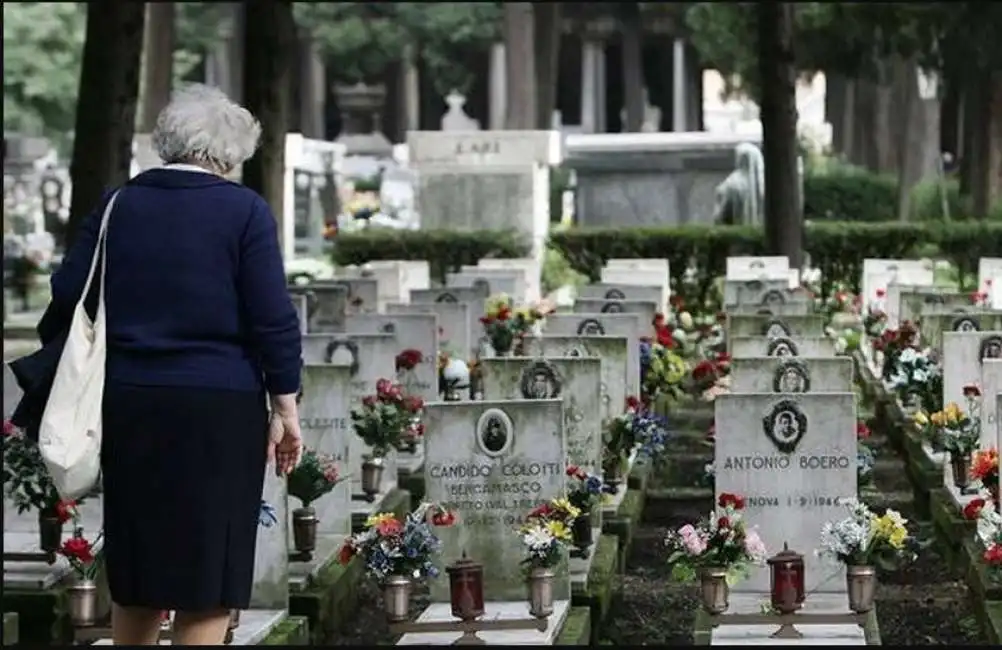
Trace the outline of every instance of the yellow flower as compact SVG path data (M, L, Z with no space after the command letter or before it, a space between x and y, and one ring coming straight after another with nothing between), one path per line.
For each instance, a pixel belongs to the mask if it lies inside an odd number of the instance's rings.
M925 412L920 410L913 415L913 422L917 425L921 427L925 426L929 423L929 419Z
M395 515L391 513L376 513L368 517L365 523L366 528L372 528L392 519L395 519Z
M955 402L950 402L943 408L943 413L948 424L953 424L959 421L963 417L963 413L959 406Z
M568 519L576 519L581 514L579 509L570 503L568 499L564 498L557 498L552 501L551 504L553 508L564 513Z
M940 427L944 426L946 422L946 417L943 411L933 413L930 418L934 426Z
M666 372L668 382L674 384L682 381L688 372L686 366L685 361L679 356L671 352L667 352L664 358L668 365Z
M571 537L570 529L561 521L548 521L546 524L546 528L547 532L556 539L563 540L569 540Z

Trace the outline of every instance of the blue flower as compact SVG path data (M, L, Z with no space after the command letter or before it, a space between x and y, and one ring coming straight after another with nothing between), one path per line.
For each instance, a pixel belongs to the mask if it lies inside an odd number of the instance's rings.
M278 521L277 512L273 506L262 500L259 513L259 525L270 529Z
M602 481L599 477L595 476L588 476L584 483L584 486L587 492L594 494L600 493L602 486Z

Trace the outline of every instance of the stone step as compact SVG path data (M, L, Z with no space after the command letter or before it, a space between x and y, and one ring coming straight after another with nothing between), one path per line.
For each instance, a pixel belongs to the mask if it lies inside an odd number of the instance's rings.
M277 610L253 610L242 610L240 617L240 624L233 633L233 638L228 645L239 646L245 646L258 645L288 616L288 612ZM114 645L111 638L105 637L96 640L93 645L107 646ZM170 640L161 640L158 645L173 645Z

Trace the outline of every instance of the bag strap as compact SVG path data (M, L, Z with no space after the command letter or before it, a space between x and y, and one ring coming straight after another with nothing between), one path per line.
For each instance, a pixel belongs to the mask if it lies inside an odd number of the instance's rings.
M101 261L101 271L99 281L97 312L95 314L95 319L104 309L104 289L106 269L106 242L108 225L111 213L116 200L121 190L119 188L110 198L103 213L98 236L86 282L77 305L83 307L89 292L95 273L99 257Z

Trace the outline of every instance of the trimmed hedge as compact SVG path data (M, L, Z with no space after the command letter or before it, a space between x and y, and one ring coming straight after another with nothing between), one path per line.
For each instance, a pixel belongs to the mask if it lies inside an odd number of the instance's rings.
M892 176L872 173L865 170L846 169L827 173L807 173L804 177L804 219L815 221L849 221L882 222L897 220L897 179Z
M659 228L575 228L550 234L550 247L560 253L575 270L596 281L606 260L613 258L664 258L670 262L673 288L692 304L712 303L715 280L725 273L727 256L765 254L764 231L754 227L732 226L684 226ZM820 269L827 285L821 288L826 295L832 282L842 282L859 290L864 258L901 259L927 256L945 259L956 265L961 287L974 288L979 258L997 256L1002 252L1002 221L965 221L961 222L887 223L833 222L807 224L805 237L812 264ZM510 231L469 232L373 230L354 233L339 234L334 255L336 264L361 264L376 260L429 260L434 278L444 281L445 273L466 264L475 265L481 258L526 256L529 247ZM692 264L701 271L693 282L683 282L685 272Z
M531 249L514 231L475 231L370 229L356 232L338 234L334 247L333 262L339 265L358 265L381 260L428 260L432 278L444 283L446 273L457 271L464 265L476 265L481 258L497 258L526 257Z

